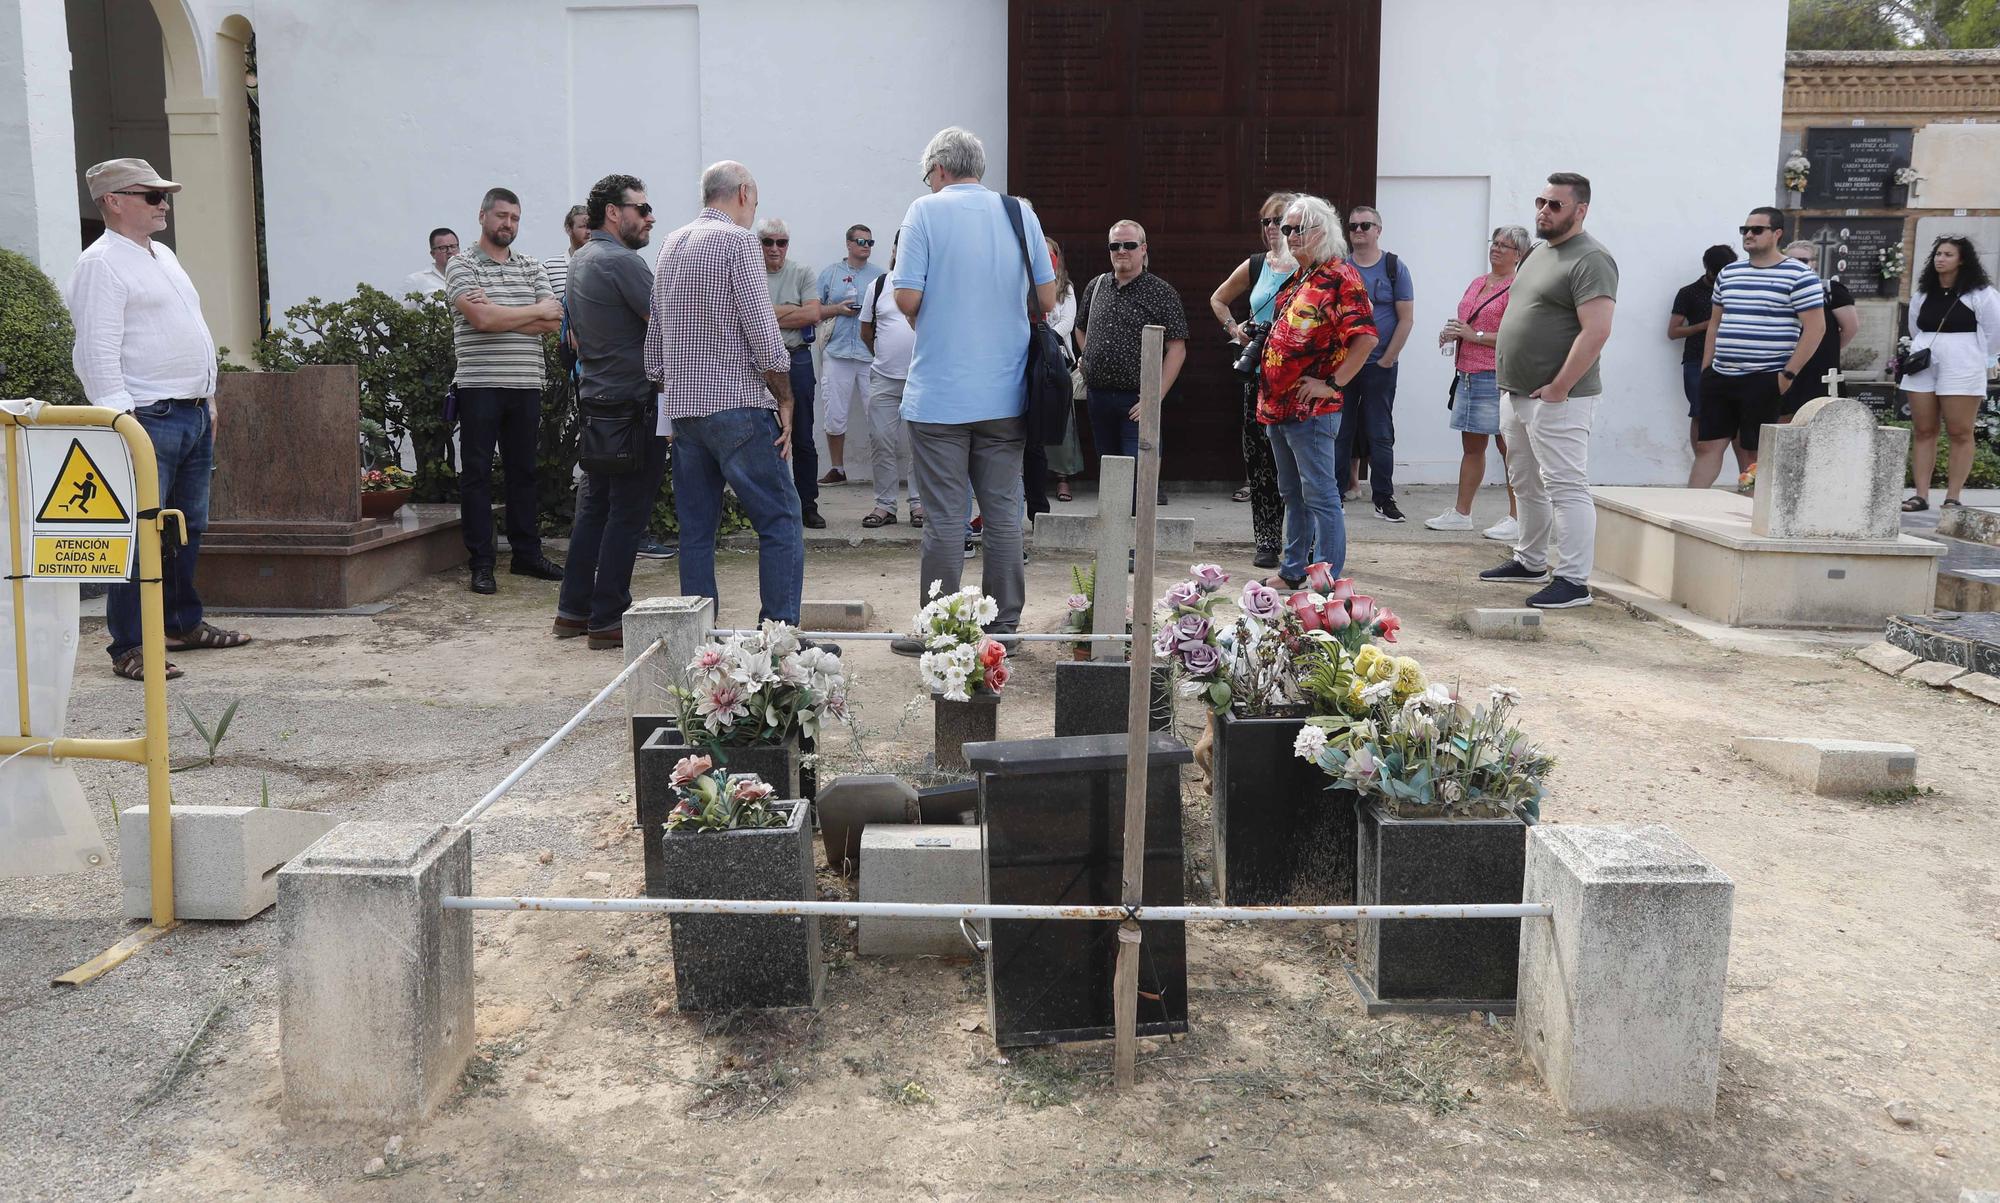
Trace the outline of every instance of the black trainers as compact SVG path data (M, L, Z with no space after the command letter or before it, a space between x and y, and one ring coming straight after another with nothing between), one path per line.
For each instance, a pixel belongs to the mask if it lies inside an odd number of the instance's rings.
M474 566L471 570L470 583L469 587L472 592L484 595L491 595L497 593L497 583L495 579L494 570L491 566Z
M1543 609L1572 608L1592 605L1594 598L1586 585L1566 578L1554 577L1547 586L1526 599L1527 605Z
M518 556L512 559L509 570L511 574L549 581L561 581L564 575L563 566L551 560L545 555L537 555L531 558Z
M1406 519L1393 498L1374 503L1374 511L1379 518L1391 523L1404 523Z
M1277 569L1280 564L1280 552L1275 549L1262 549L1257 551L1252 561L1254 567L1266 569Z
M1515 559L1511 559L1500 566L1480 572L1479 579L1491 582L1533 584L1552 581L1552 572L1546 567L1540 570L1530 569Z
M900 638L890 641L890 647L893 653L909 657L920 657L926 649L922 641L912 638Z

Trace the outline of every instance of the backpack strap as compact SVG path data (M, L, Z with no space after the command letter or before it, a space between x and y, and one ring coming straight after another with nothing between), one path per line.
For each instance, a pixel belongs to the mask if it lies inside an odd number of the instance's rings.
M1017 238L1024 266L1028 276L1028 298L1035 322L1042 321L1045 315L1041 309L1032 277L1032 262L1026 241L1019 200L1009 195L1002 194L1001 201Z

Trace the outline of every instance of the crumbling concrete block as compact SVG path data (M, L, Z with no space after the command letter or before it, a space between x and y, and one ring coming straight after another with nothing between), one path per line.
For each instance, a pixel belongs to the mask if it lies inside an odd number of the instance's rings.
M277 902L277 873L286 863L341 822L333 815L268 807L180 805L171 807L175 914L181 920L246 921ZM134 806L121 812L119 822L124 911L127 918L142 919L152 916L149 806Z
M1918 753L1911 746L1892 743L1834 739L1754 737L1735 737L1731 750L1817 794L1854 796L1882 790L1907 788L1914 785Z

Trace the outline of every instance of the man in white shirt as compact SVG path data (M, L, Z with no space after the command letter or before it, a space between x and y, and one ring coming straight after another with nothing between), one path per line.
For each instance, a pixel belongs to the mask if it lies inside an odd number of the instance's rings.
M430 232L429 239L431 266L406 277L404 292L428 296L445 290L445 270L451 258L459 253L460 247L458 236L451 229L440 227Z
M884 273L861 294L858 335L870 354L867 415L870 423L872 474L875 493L875 509L861 521L863 526L872 528L897 523L896 500L899 480L909 481L908 499L912 525L921 526L924 516L900 408L915 342L915 331L897 305ZM895 264L893 242L891 266Z
M205 622L194 582L201 536L206 527L213 460L214 399L218 353L201 313L199 296L170 248L151 239L167 226L168 198L182 186L161 178L144 159L124 158L97 164L85 173L86 184L103 217L106 232L81 254L65 295L75 326L73 365L91 405L132 412L151 438L163 491L160 505L184 514L188 542L164 547L162 591L168 651L238 647L251 641L244 633L221 630ZM143 680L139 586L124 582L109 589L107 615L114 672L127 679ZM182 671L169 662L166 678L178 678Z
M565 298L569 257L577 251L589 237L587 210L584 205L574 205L567 213L564 220L564 228L568 242L565 254L543 260L543 266L548 276L556 298L559 302Z

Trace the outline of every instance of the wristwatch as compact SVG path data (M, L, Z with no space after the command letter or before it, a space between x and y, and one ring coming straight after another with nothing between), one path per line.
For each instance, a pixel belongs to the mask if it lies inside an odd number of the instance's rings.
M1798 375L1790 370L1781 369L1779 374L1787 380L1796 381Z

